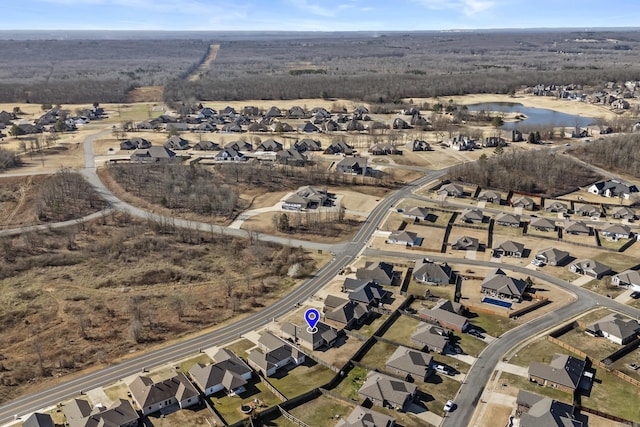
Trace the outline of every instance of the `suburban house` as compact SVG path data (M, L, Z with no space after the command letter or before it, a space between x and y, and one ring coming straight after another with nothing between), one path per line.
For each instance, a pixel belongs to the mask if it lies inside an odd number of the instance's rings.
M68 427L99 427L103 426L126 427L131 427L138 426L139 416L130 401L121 399L116 400L109 408L99 405L92 408L90 404L87 400L73 399L64 405L64 411ZM27 425L26 421L22 426ZM53 423L49 425L53 426Z
M627 239L632 237L631 230L629 226L622 224L610 224L602 229L601 233L606 239L616 241L620 239Z
M321 129L310 121L308 121L299 129L303 132L308 133L317 133L321 132Z
M493 256L509 256L518 258L522 258L525 248L523 244L509 240L502 242L493 248L492 249Z
M201 141L197 143L196 143L193 148L196 151L218 151L220 150L220 146L216 143L211 141Z
M521 218L517 215L506 213L498 213L495 218L495 223L502 226L515 227L519 227Z
M281 151L283 148L283 144L275 140L276 139L269 138L258 145L256 149L258 151L272 152Z
M519 390L516 401L517 406L516 415L519 416L519 427L583 427L583 423L574 417L575 408L571 405L532 393L525 390Z
M614 219L621 219L632 220L636 219L636 214L634 210L630 208L626 207L617 207L612 210L611 214Z
M278 107L274 106L272 106L265 114L264 118L271 118L282 117L282 112Z
M245 392L245 386L252 376L252 369L234 353L225 349L220 349L213 357L215 363L206 365L197 362L189 371L189 374L195 384L198 386L205 396L209 396L220 391L225 390L226 394L232 396Z
M311 333L307 325L299 326L287 321L281 326L282 335L293 342L311 350L317 350L323 348L330 348L335 344L338 337L338 330L323 322L318 322L315 327L318 331Z
M336 427L395 427L395 419L391 417L363 407L358 405L353 410L348 416L339 420L335 426Z
M481 292L488 295L503 298L507 298L518 301L522 301L523 298L528 290L529 286L523 279L516 279L508 276L500 269L496 269L485 278L481 284Z
M173 161L177 158L175 153L171 150L161 146L152 146L145 149L137 149L131 154L130 159L131 162L140 163L168 163Z
M418 316L430 323L438 325L444 328L450 329L459 332L464 332L468 329L470 325L467 318L454 312L452 312L442 308L436 307L429 309L422 309L418 311Z
M562 266L569 262L571 258L568 252L554 248L548 248L540 251L535 255L535 259L543 262L546 264L553 266Z
M141 148L139 149L144 149L148 148L152 146L151 142L143 138L137 137L126 139L120 143L120 150L131 150Z
M305 361L305 355L297 349L293 347L271 333L266 331L260 338L258 342L258 348L251 351L248 356L247 360L250 366L260 372L266 377L273 376L277 370L290 364L294 366L298 366Z
M51 416L51 415L36 412L32 414L22 423L22 427L55 427L55 425Z
M597 217L598 219L601 215L601 211L599 207L595 205L587 204L581 204L575 209L575 213L580 216Z
M598 182L589 187L588 190L590 193L600 195L604 197L618 197L626 199L629 199L633 193L638 193L638 188L634 185L615 179L611 179L613 180Z
M425 207L412 206L414 207L407 208L403 211L402 216L408 218L413 219L414 221L418 220L422 221L427 219L429 215L429 210Z
M276 161L281 164L295 166L306 166L308 159L306 155L294 149L287 149L285 150L281 150L276 152L275 157Z
M325 149L324 154L341 154L350 155L354 153L353 147L344 142L340 140L335 140Z
M389 376L378 372L370 371L367 376L365 381L358 393L360 399L367 399L375 405L383 407L387 407L400 410L404 410L414 399L417 389L415 385Z
M394 276L393 264L382 262L373 262L367 261L364 267L358 268L356 271L356 277L361 280L373 281L378 284L387 286L393 284Z
M253 146L250 142L239 140L235 140L237 141L232 141L228 143L223 147L226 148L230 148L236 151L253 151Z
M247 159L244 154L237 150L232 147L225 147L217 153L214 159L218 161L246 161Z
M292 106L288 111L288 117L292 119L304 119L307 115L307 114L302 107L298 106Z
M426 353L408 348L403 346L398 346L394 353L390 356L385 365L388 370L398 374L410 376L424 381L433 373L433 369L432 364L433 360L432 356Z
M302 153L308 151L320 151L322 150L320 142L316 140L308 138L305 138L299 141L298 141L293 144L293 148L297 151Z
M612 277L612 283L617 286L626 288L631 289L635 291L640 291L640 272L635 270L625 270L624 272L617 274Z
M367 159L362 157L349 157L340 161L336 166L336 171L342 173L348 173L356 175L366 175L367 169Z
M533 210L535 206L534 202L531 198L523 196L519 196L514 199L512 199L511 204L513 207L520 208L528 210Z
M189 141L186 140L177 135L173 135L175 136L172 136L164 143L164 147L170 150L185 150L189 148Z
M449 343L449 332L440 327L424 322L420 322L417 326L415 332L410 338L412 343L417 346L428 351L433 351L439 353L444 353Z
M484 201L490 203L495 203L500 204L501 198L501 194L497 192L490 190L484 190L479 193L479 194L477 198L479 201Z
M611 268L601 263L594 260L588 259L583 259L570 264L569 269L573 273L590 276L596 279L600 279L604 276L612 273Z
M178 372L174 377L155 383L151 378L144 376L138 376L128 386L132 397L144 416L176 404L181 410L199 403L199 393L193 385L182 372Z
M478 239L472 237L466 236L462 236L455 241L452 245L452 249L458 250L477 251L480 247Z
M393 155L402 154L402 151L399 150L394 146L390 144L375 144L370 147L368 151L373 155Z
M536 230L546 232L556 231L556 226L554 222L546 218L537 217L539 218L532 218L530 222L530 226Z
M432 151L431 147L429 143L423 140L415 139L412 144L412 151Z
M398 230L391 233L387 239L385 243L395 244L412 247L415 246L419 246L422 242L422 238L418 237L417 233L402 230Z
M438 196L462 197L464 196L464 189L461 185L450 183L442 185L437 191Z
M564 203L556 201L549 201L552 203L550 203L545 207L545 211L547 212L554 213L566 213L570 210L566 203Z
M325 321L344 329L350 329L360 325L367 319L370 313L367 307L363 304L334 296L332 295L328 295L325 300L324 313L325 311Z
M604 337L617 344L624 345L632 341L637 338L640 331L640 325L637 320L629 318L617 313L613 313L601 319L586 326L585 331L588 335Z
M348 293L348 299L354 302L363 304L367 307L380 307L388 299L392 296L392 292L386 291L379 285L373 282L369 282L362 285Z
M344 280L341 291L346 293L351 292L369 283L376 284L373 282L371 282L367 280L363 280L355 279L348 277Z
M531 362L528 372L530 381L538 383L540 385L556 388L569 393L573 393L578 388L584 373L585 367L585 361L567 355L556 353L552 358L551 363L548 365L538 362Z
M484 219L484 215L482 210L478 209L472 209L468 208L463 210L460 216L460 221L466 223L482 223Z
M468 137L461 135L452 138L447 142L448 146L454 150L458 151L462 151L473 150L476 146L476 142Z
M425 258L423 259L416 260L412 275L417 282L425 284L449 284L453 283L454 277L453 271L449 265L445 263L443 264L437 264Z
M282 208L288 210L295 210L299 211L305 209L315 209L324 205L328 199L328 193L326 188L310 186L304 186L283 201Z
M578 235L589 236L591 233L591 228L587 226L584 222L580 221L575 221L567 220L564 224L564 232L570 234L574 235Z

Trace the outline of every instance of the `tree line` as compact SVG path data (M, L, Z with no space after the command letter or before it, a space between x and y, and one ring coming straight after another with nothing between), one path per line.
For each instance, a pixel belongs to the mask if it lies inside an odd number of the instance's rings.
M583 144L572 152L577 156L577 157L586 162L613 172L640 177L640 151L638 148L640 144L640 134L632 134L630 135L621 135L599 140L588 144Z

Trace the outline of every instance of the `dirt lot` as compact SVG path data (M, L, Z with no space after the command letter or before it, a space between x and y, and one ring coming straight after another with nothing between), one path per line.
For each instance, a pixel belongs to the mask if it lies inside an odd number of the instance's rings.
M16 228L29 225L33 225L38 223L35 207L35 199L38 191L38 187L40 183L47 179L47 175L39 175L41 176L23 177L5 177L0 180L0 228L5 229Z

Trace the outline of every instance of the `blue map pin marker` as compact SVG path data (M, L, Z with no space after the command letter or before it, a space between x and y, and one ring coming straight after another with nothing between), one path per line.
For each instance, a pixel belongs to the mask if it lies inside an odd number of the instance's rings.
M320 317L318 310L314 309L308 309L305 313L305 319L309 327L308 332L313 334L313 333L317 332L317 330L316 326L319 321Z

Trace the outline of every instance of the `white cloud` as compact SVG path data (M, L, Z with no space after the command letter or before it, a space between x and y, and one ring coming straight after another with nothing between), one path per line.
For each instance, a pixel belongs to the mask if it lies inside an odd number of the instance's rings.
M315 2L315 0L286 0L286 3L296 8L310 13L317 16L326 17L332 17L336 15L336 10L331 6L322 6L323 2Z
M496 2L492 0L416 0L417 2L430 9L437 10L443 10L448 9L457 10L468 16L474 15L492 8L496 6Z

